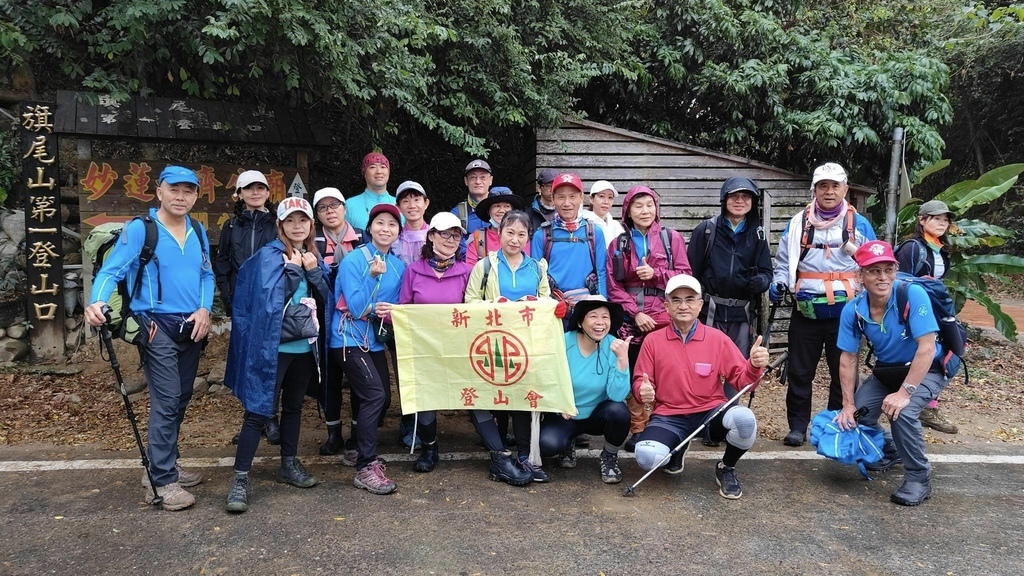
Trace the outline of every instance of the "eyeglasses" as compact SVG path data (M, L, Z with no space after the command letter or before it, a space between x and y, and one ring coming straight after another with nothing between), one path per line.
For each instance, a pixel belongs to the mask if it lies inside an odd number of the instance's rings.
M461 238L461 233L459 232L443 231L439 231L435 230L435 233L445 240L450 240L454 238Z
M344 205L340 202L335 202L328 205L319 205L315 208L318 213L324 213L328 211L335 210Z
M869 277L876 278L887 276L895 276L898 270L898 266L888 266L883 268L879 267L868 268L863 270L864 274Z
M701 298L696 296L689 296L691 297L679 298L677 297L669 298L668 301L672 306L677 307L685 305L688 308L692 308L696 306L703 301Z

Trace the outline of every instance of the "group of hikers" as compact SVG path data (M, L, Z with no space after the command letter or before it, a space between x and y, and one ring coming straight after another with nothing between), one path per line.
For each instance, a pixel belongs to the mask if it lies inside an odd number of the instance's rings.
M279 481L307 489L318 482L296 458L304 396L313 390L327 422L320 454L340 454L341 464L355 467L354 485L377 495L397 490L377 452L378 434L392 400L391 379L398 379L394 339L385 338L393 305L556 299L565 303L565 345L577 415L545 414L540 424L540 457L554 457L562 468L576 467L575 447L591 435L604 437L598 465L603 482L620 483L619 450L633 451L640 468L680 474L687 449L672 451L700 428L704 444L725 447L714 471L720 495L733 500L743 495L735 467L757 438L757 420L752 409L735 403L717 411L746 386L758 384L769 362L767 343L755 332L757 303L767 291L774 302L792 295L785 446L803 446L811 416L812 383L823 347L831 379L828 404L841 428L876 427L883 413L892 426L885 434L884 457L867 468L880 471L902 462L906 480L890 499L900 505L917 505L930 496L930 467L924 452L922 423L952 432L934 403L959 366L936 341L937 327L924 289L910 285L909 304L916 312L906 324L895 307L896 270L941 278L949 268L947 231L954 215L937 200L920 205L917 232L894 253L847 200L849 176L840 164L826 163L813 170L810 201L786 226L773 259L759 209L763 191L744 176L728 178L720 188L721 213L698 225L687 242L678 231L662 226L659 194L647 186L635 185L623 195L619 219L611 213L620 193L610 181L598 180L587 191L578 175L546 168L537 175L537 194L529 201L494 182L489 162L476 158L465 167L466 199L426 220L431 200L424 186L408 180L389 193L390 161L375 151L361 161L366 190L347 199L338 188L321 188L311 200L291 196L272 206L266 176L250 169L237 177L236 215L223 226L215 261L210 260L205 229L187 216L197 199L199 180L187 167L167 166L155 188L159 206L129 222L96 276L85 318L94 327L106 323L107 303L120 280L133 287L130 309L142 328L141 353L151 401L148 434L147 502L161 497L164 510L180 510L196 503L188 489L203 477L178 465L178 438L210 320L216 285L232 319L225 381L244 406L226 509L246 512L251 494L250 469L262 436L280 445ZM529 412L469 410L468 416L490 454L489 478L518 487L551 479L531 453ZM403 416L398 432L407 447L421 450L413 470L430 473L440 461L436 411ZM864 336L886 370L859 381L857 356ZM342 395L347 380L351 421L349 438L343 438ZM159 234L154 248L145 236L153 222ZM140 253L154 252L140 270Z

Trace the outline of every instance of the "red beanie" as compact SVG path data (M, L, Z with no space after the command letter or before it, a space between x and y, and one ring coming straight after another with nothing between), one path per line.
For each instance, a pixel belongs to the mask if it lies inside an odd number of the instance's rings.
M372 152L363 157L361 168L361 173L365 173L366 169L373 164L384 164L390 171L390 163L386 156L378 152Z

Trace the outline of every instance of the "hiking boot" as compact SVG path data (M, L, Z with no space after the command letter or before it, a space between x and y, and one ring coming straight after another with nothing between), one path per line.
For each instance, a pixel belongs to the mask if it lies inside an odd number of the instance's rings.
M341 462L342 465L350 467L354 467L357 465L358 455L358 447L354 428L353 428L349 439L345 441L345 450Z
M938 408L929 408L925 407L920 413L919 420L922 425L947 434L958 434L958 426L952 422L940 413Z
M586 448L590 446L591 436L588 434L580 434L575 438L574 443L575 447Z
M612 484L621 482L622 478L622 474L617 462L617 454L602 449L600 456L600 469L602 481L607 484Z
M806 436L805 432L797 430L791 430L785 437L783 440L784 445L794 447L802 446L806 440Z
M880 460L870 463L865 463L865 469L875 472L884 472L896 465L902 463L901 458L897 455L884 454Z
M563 451L558 457L559 466L563 468L575 468L577 464L574 445L574 441L570 439L567 443Z
M280 432L280 428L278 420L276 416L266 421L263 431L268 443L272 445L279 445L281 441Z
M439 461L438 446L437 440L433 443L424 445L421 455L415 463L414 468L415 472L428 473L433 471Z
M725 466L720 461L716 466L715 472L716 476L716 481L720 488L720 495L725 498L730 499L739 499L742 495L742 490L734 469L736 468Z
M355 487L365 489L373 494L382 495L390 494L397 489L397 485L389 479L384 474L386 467L382 461L378 459L372 462L362 469L357 472L353 482Z
M156 487L156 492L162 499L161 506L163 510L174 511L185 509L195 504L196 500L195 496L188 492L179 483L175 482L164 486ZM148 505L153 503L154 497L152 488L147 488L145 496L145 500Z
M183 487L192 487L201 483L203 479L201 473L192 471L185 470L181 466L176 464L175 467L179 476L177 483ZM148 474L144 470L142 477L142 485L148 489L151 485Z
M685 464L684 459L689 447L689 442L680 451L672 456L667 464L662 468L662 472L667 474L676 475L680 474L683 472Z
M278 481L302 488L308 488L317 484L317 479L306 471L296 457L282 457L281 466L278 471L277 475Z
M517 466L512 462L509 451L490 451L491 461L489 471L489 478L494 481L503 481L514 486L525 486L533 481L533 474Z
M904 506L917 506L930 497L931 493L930 480L926 480L922 482L905 481L902 486L891 496L890 500L894 503Z
M321 446L319 450L320 455L334 455L341 451L344 444L340 424L327 424L328 434L327 440Z
M720 447L720 441L718 441L712 440L708 438L704 438L703 440L702 438L702 443L704 446L713 447Z
M636 444L638 440L638 434L631 434L627 439L623 445L623 450L630 453L634 453L635 451Z
M518 465L521 469L530 473L533 482L544 483L550 481L550 476L539 466L534 465L528 460L518 461Z
M242 513L247 511L248 498L251 490L248 474L240 474L236 473L232 482L226 502L226 511L234 513Z

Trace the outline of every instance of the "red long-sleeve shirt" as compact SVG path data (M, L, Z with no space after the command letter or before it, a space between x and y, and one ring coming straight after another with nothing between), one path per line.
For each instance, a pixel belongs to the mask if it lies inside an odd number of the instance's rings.
M685 415L708 411L727 401L723 386L723 378L742 388L748 384L758 382L763 372L763 368L756 368L742 355L737 347L723 332L698 322L693 335L685 344L671 325L651 333L644 339L635 367L632 385L633 396L640 402L639 391L645 372L648 376L656 394L652 413L662 415Z

